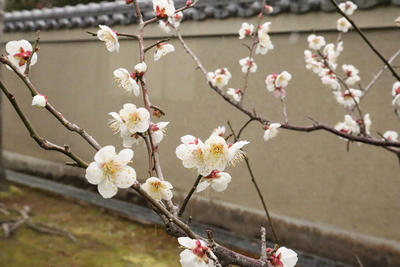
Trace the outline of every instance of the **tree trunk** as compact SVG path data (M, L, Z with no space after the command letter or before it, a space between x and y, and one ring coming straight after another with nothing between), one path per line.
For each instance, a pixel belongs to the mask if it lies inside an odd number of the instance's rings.
M0 94L0 192L8 190L8 184L5 178L5 174L3 166L2 155L2 138L3 134L2 129L2 107L3 103L1 97L2 99L2 94ZM1 38L3 34L3 25L4 9L6 4L6 0L0 0L0 41L1 43ZM0 73L0 78L1 76L1 71Z

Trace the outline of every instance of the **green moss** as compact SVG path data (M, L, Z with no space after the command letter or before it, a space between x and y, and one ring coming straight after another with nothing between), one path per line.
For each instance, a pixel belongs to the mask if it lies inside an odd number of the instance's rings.
M23 194L22 190L15 186L10 186L8 191L2 192L0 192L0 199L4 199L12 197L17 195L21 195Z
M6 240L0 238L0 266L15 267L41 267L46 266L69 267L152 267L179 266L179 256L180 250L177 245L176 239L165 234L164 230L153 226L143 226L107 213L95 207L79 205L75 203L44 194L40 192L24 188L23 193L11 194L6 197L3 202L7 205L15 205L19 206L28 205L32 208L33 220L57 226L75 235L78 241L75 243L64 237L43 234L24 227L20 228L12 237ZM15 188L19 192L23 192L19 189Z

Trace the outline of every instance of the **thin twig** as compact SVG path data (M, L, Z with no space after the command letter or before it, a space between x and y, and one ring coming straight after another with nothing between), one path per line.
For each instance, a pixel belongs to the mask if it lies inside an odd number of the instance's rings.
M184 201L180 209L179 208L178 216L180 217L182 216L189 201L191 197L195 191L200 181L203 176L201 175L199 175L196 180L193 186L184 200Z
M65 145L64 147L54 144L46 140L39 135L33 127L23 112L20 108L16 100L14 95L10 93L2 82L0 80L0 87L19 116L30 135L36 142L39 146L46 150L52 150L60 152L64 154L73 160L77 163L79 167L83 168L87 168L88 164L81 159L70 150L69 146Z
M285 124L288 124L288 117L286 107L285 99L286 98L282 97L279 99L281 100L282 108L282 113L284 117Z
M162 43L166 42L170 40L170 38L168 38L160 40L155 43L144 49L144 53L145 53L149 50L156 46L157 46Z
M338 5L335 0L330 0L330 1L334 6L335 7L337 12L339 13L348 20L353 27L359 34L365 42L372 50L381 60L389 69L394 77L396 77L397 80L400 81L400 77L392 67L389 63L382 55L372 44L369 40L360 29L354 22L354 21L350 19L348 15L347 15L342 11Z
M359 142L371 145L383 147L400 147L400 142L389 141L385 141L372 137L356 136L339 131L331 127L321 123L318 124L303 126L288 124L282 124L281 128L288 130L304 132L325 131L348 140L356 142ZM259 122L263 125L268 123L272 123L273 121L256 115L255 113L239 105L228 96L220 89L214 86L208 81L209 87L222 97L224 100L249 117ZM198 67L202 71L204 75L207 81L207 72L201 62L198 58L188 46L182 37L179 31L177 31L177 35L182 45L186 51L194 60Z
M29 74L30 66L32 58L37 51L36 50L38 49L38 45L40 40L40 31L37 31L36 34L37 36L33 46L32 51L26 63L26 66L24 74L27 76Z
M261 202L265 213L267 217L268 223L270 227L276 243L279 243L279 239L275 231L268 209L261 191L256 180L252 169L249 160L249 159L245 154L244 158L249 173L251 178L251 180L257 192L259 198ZM230 122L231 121L227 121L228 125L232 133L235 142L238 141L239 135L236 136L235 132ZM248 125L249 121L244 125ZM241 128L244 129L244 127Z
M362 91L363 92L361 96L360 95L360 100L365 96L368 91L377 81L388 67L386 66L388 65L384 65L384 67L374 75L373 79L370 82ZM396 58L400 53L400 49L399 49L392 55L388 61L389 64L391 64Z
M127 37L129 38L138 39L138 36L134 34L130 34L117 32L115 33L119 36ZM85 32L95 37L97 37L97 33L91 32L92 31L87 31Z

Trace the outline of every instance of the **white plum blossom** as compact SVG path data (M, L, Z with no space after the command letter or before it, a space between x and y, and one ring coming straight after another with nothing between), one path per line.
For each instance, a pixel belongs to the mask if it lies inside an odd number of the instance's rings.
M94 162L90 163L86 170L86 174L85 176L89 183L97 185L99 193L105 198L111 198L116 194L119 188L128 188L134 184L136 180L136 174L135 170L127 165L131 160L134 154L131 149L123 149L117 155L114 146L105 146L96 153L94 157Z
M241 90L239 89L230 88L227 90L227 94L231 96L235 100L233 101L240 102L242 95Z
M359 70L352 65L343 64L342 67L343 71L345 72L347 77L345 80L346 84L352 86L358 82L360 81L360 77L358 76Z
M183 166L186 168L196 168L199 174L207 177L213 170L222 171L229 165L234 166L236 162L240 161L243 157L243 153L240 148L249 143L248 141L239 141L233 144L227 144L224 138L219 135L214 131L204 144L200 139L190 135L183 136L181 139L182 144L176 148L176 154L178 158L182 160Z
M100 29L100 30L97 31L97 35L98 39L105 42L106 47L109 52L119 52L120 45L119 44L118 38L118 34L106 25L99 25Z
M281 126L281 124L279 123L272 123L268 125L265 125L265 130L263 138L264 138L264 141L267 141L277 136L278 132L279 132L278 130Z
M176 28L178 28L179 27L183 17L183 12L181 11L174 14L174 15L169 17L168 20L168 22Z
M260 54L265 55L268 51L273 49L274 47L271 41L269 34L268 34L270 30L270 22L265 22L259 29L257 33L258 38L258 42L256 48L256 54Z
M171 190L173 187L170 182L160 180L160 179L155 177L151 177L147 179L145 183L141 185L141 188L146 192L153 198L158 201L165 200L171 200L173 196L173 194Z
M47 103L47 97L45 95L39 94L37 95L35 95L32 100L32 106L41 107L45 107Z
M150 115L146 108L138 108L133 104L124 104L123 109L120 110L119 113L114 112L108 113L114 118L110 120L110 126L115 133L120 133L120 135L123 139L123 147L131 147L133 144L138 143L138 137L137 133L142 133L148 130L150 123Z
M290 73L286 71L284 71L279 74L271 74L267 76L265 81L266 85L268 91L273 92L275 97L278 98L283 98L286 96L286 92L285 88L289 85L288 84L292 77Z
M357 5L350 1L346 1L345 3L341 3L340 2L339 7L346 15L350 16L355 12L353 11L357 10Z
M365 129L365 133L368 135L370 135L370 131L372 123L371 118L370 120L370 115L369 113L365 115L364 114L363 122Z
M165 134L166 128L169 123L170 122L160 122L153 124L153 123L150 125L151 133L152 140L154 145L158 145L163 139Z
M244 22L241 27L239 31L239 39L243 39L248 36L251 36L254 32L254 26L255 25Z
M37 60L37 54L35 53L32 55L32 49L33 49L31 44L26 40L21 40L17 41L11 41L6 44L6 52L8 53L7 58L13 66L14 65L21 73L25 72L27 62L31 56L31 54L32 56L30 66L32 66L36 64Z
M196 192L200 192L204 190L211 185L211 186L215 191L220 192L224 191L227 187L231 180L231 176L228 173L215 170L205 177L202 177L196 189Z
M201 175L206 176L210 174L212 170L223 171L229 165L234 166L236 162L242 161L244 154L240 149L244 146L250 142L246 141L239 141L233 144L227 144L224 138L213 134L205 141L203 149L203 158L204 164L198 166L198 170Z
M321 78L321 83L329 87L333 90L337 90L340 95L340 84L338 80L334 74L330 74L332 75L323 75ZM320 73L321 74L323 71L320 72Z
M309 48L314 50L318 50L322 48L326 44L325 40L323 36L317 36L314 34L312 34L308 36L307 40L309 44Z
M153 9L155 13L155 15L159 18L167 18L174 15L175 11L174 2L171 0L153 0Z
M357 89L350 89L348 90L347 90L343 93L339 91L333 92L335 93L337 102L345 107L351 108L352 107L356 104L354 103L359 103L360 98L363 92Z
M337 30L343 32L348 32L348 31L351 27L352 26L350 22L345 18L344 17L337 20Z
M135 96L139 96L140 90L139 86L137 83L132 77L128 70L127 70L123 68L117 68L113 73L114 77L114 81L115 81L118 87L122 88L129 93L133 93Z
M350 134L357 135L360 133L360 128L358 123L349 115L345 115L344 118L345 118L344 122L340 122L335 125L335 128L336 130L346 134Z
M392 87L392 96L394 97L392 103L392 105L399 105L400 107L400 82L398 81L394 83Z
M241 69L243 73L247 73L248 72L253 73L257 71L257 64L255 63L253 58L247 57L239 60L239 64L241 65Z
M306 65L306 68L313 71L314 73L318 74L323 70L324 66L324 65L322 62L318 61L317 55L312 53L311 51L307 49L307 50L304 51L304 57Z
M222 137L225 134L226 130L225 126L218 126L218 127L214 129L212 133L213 135L217 135Z
M166 33L170 33L171 30L168 25L169 25L169 22L167 21L160 20L159 23L159 27L162 31Z
M175 49L173 45L168 43L159 43L161 44L157 44L154 55L154 61L157 61L162 57L170 53L175 51Z
M226 68L220 68L213 72L209 72L207 75L208 81L211 82L212 85L220 89L221 89L227 85L229 81L232 76L228 69Z
M389 141L397 142L398 140L398 133L394 131L386 131L383 135L384 138Z
M176 149L176 154L179 159L182 160L182 163L185 168L197 168L197 166L201 166L204 165L203 155L203 151L204 143L199 139L191 135L186 135L182 137L181 138L182 145L181 143Z
M147 70L147 64L145 62L141 62L141 63L136 64L134 68L136 76L143 76L143 75Z
M207 254L211 255L211 257L216 258L213 252L209 249L204 241L192 239L188 237L179 237L178 240L179 244L185 248L180 254L180 262L183 267L215 267L214 261L208 258Z
M267 248L266 253L267 251L267 255L269 255L271 264L275 267L294 267L296 264L298 260L297 253L294 251L285 247L281 247L275 252L274 253L272 248Z

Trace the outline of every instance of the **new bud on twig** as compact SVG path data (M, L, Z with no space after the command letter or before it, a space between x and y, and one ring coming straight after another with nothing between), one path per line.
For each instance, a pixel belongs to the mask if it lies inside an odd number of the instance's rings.
M130 4L133 3L133 0L125 0L126 4Z
M43 107L45 107L47 103L47 97L45 95L39 94L35 96L34 96L32 100L32 106Z
M188 6L192 5L192 1L191 0L187 0L186 5L187 6Z
M266 12L270 14L271 13L273 12L273 7L269 5L264 5L264 8Z

